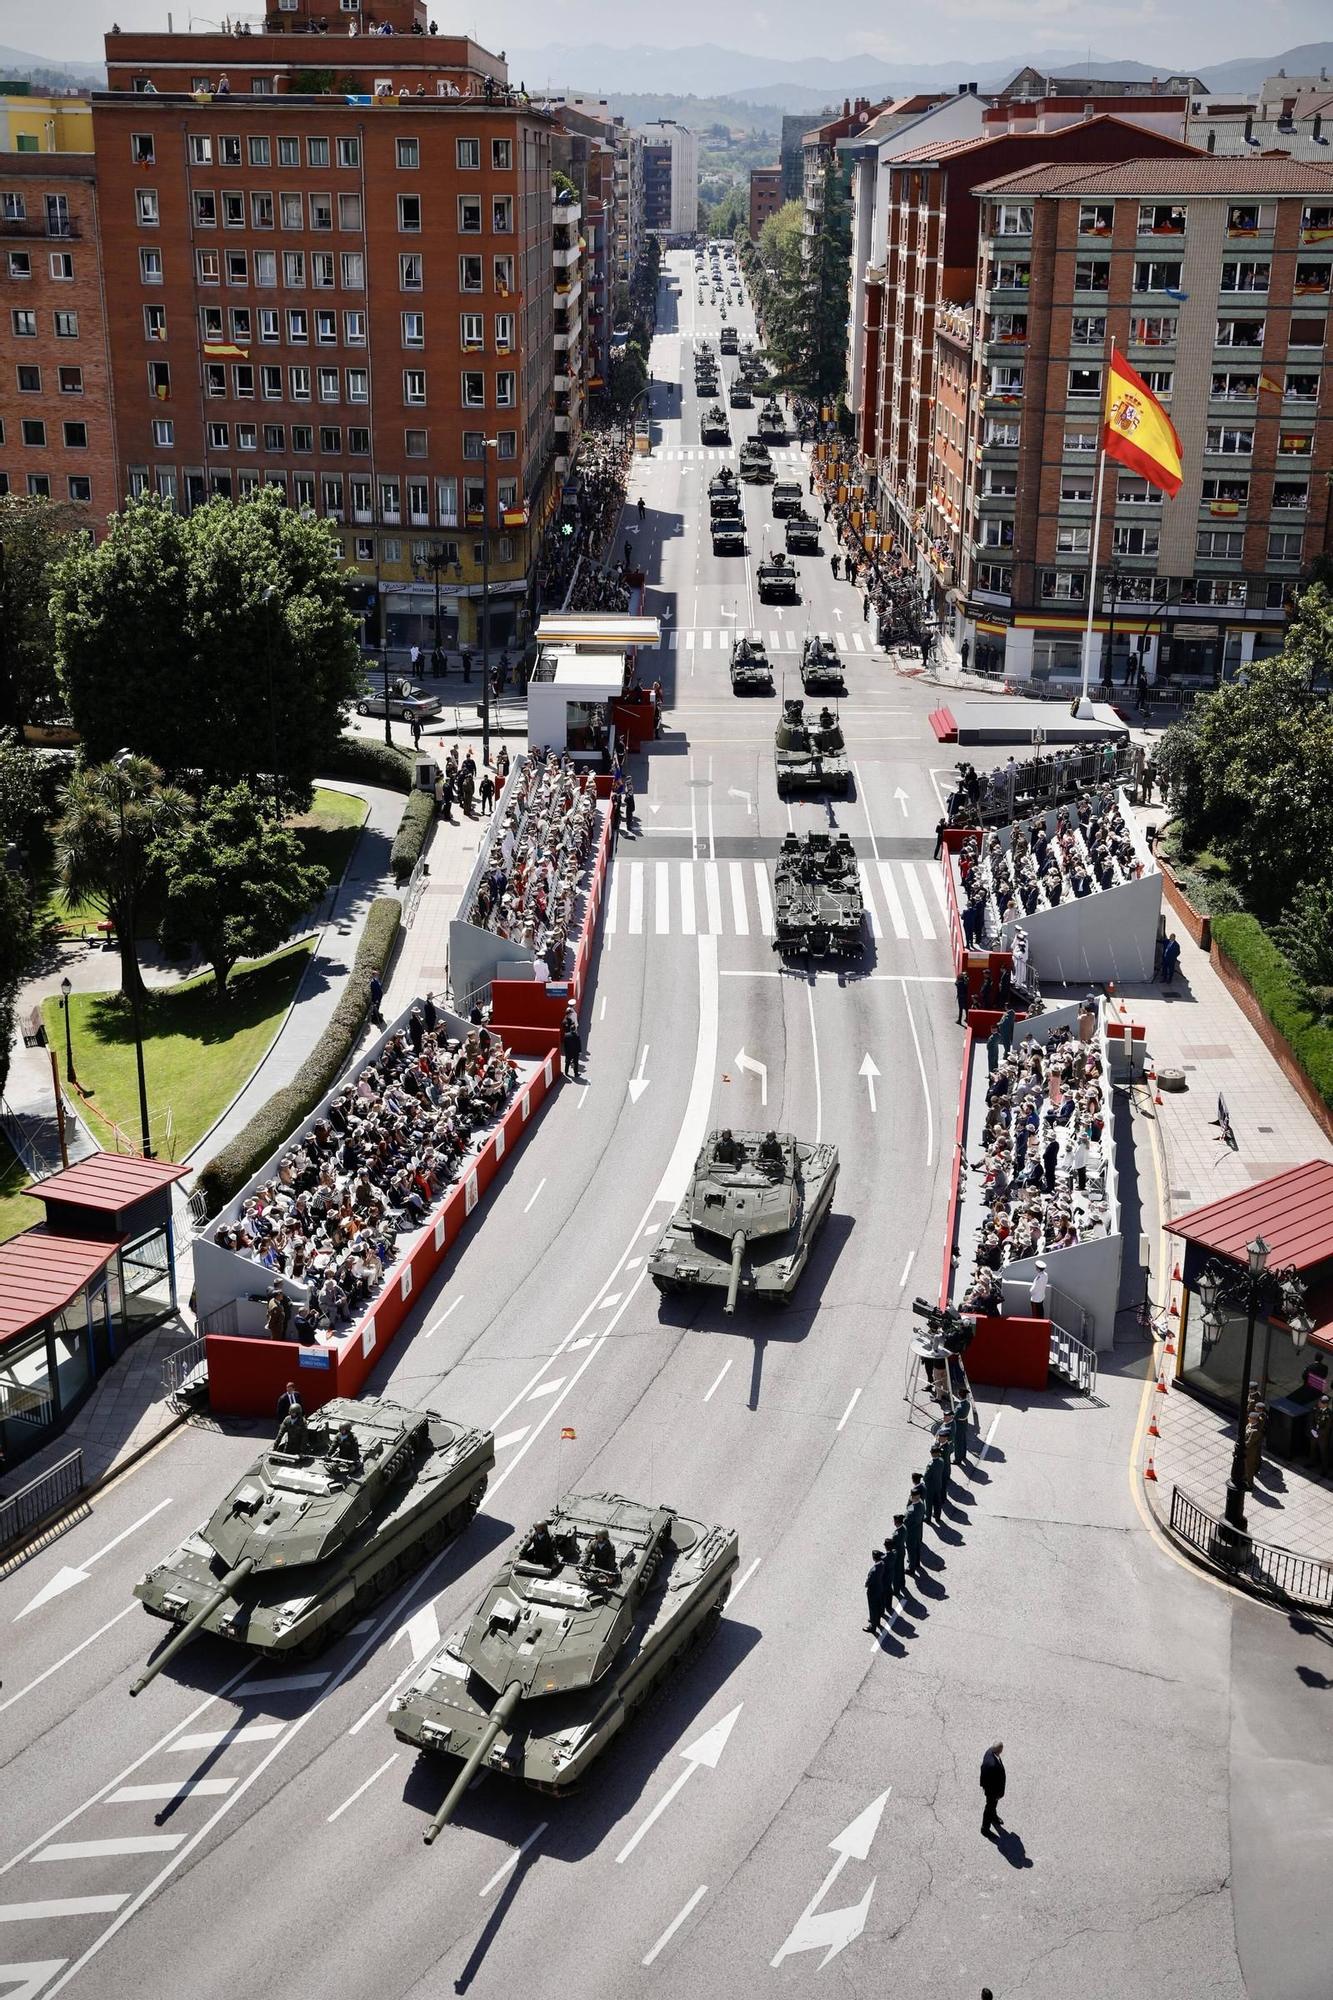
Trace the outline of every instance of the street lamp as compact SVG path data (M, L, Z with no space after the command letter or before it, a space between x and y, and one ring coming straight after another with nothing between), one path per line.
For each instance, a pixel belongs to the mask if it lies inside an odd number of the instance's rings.
M1204 1324L1213 1340L1222 1332L1225 1306L1246 1312L1246 1335L1240 1385L1240 1409L1225 1506L1225 1522L1236 1538L1248 1532L1244 1504L1245 1472L1245 1428L1256 1325L1261 1312L1266 1319L1280 1315L1299 1354L1314 1327L1304 1305L1304 1290L1295 1266L1269 1269L1270 1246L1259 1235L1247 1246L1245 1270L1235 1271L1216 1261L1208 1263L1195 1286L1202 1303Z
M274 647L273 630L274 616L273 607L278 595L276 585L269 584L261 592L260 601L265 608L265 646L268 708L270 728L273 802L275 819L280 819L278 756L278 745L274 688Z
M134 975L130 983L130 1000L135 1049L141 1132L142 1155L146 1160L154 1157L151 1142L144 1061L140 989L141 983L134 938L129 939L131 957L134 961ZM121 846L123 851L125 840L125 811L124 776L127 766L134 761L134 753L127 749L121 749L112 760L119 775L116 791Z
M69 978L65 975L60 983L65 1024L66 1052L66 1079L69 1084L75 1085L77 1081L73 1062L72 1049L70 1007L70 999L73 988Z

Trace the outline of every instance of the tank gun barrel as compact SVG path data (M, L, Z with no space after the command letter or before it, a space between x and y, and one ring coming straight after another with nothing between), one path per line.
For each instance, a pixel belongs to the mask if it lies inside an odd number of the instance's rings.
M726 1300L724 1310L728 1314L734 1313L740 1287L747 1236L743 1230L737 1230L733 1236L731 1246L731 1262Z
M443 1826L449 1822L477 1770L514 1712L523 1693L522 1683L512 1681L502 1694L491 1714L481 1735L423 1836L425 1845L432 1844Z
M195 1634L255 1568L255 1558L247 1557L224 1576L216 1589L190 1618L179 1628L156 1658L152 1660L129 1690L131 1697L136 1697L183 1648Z

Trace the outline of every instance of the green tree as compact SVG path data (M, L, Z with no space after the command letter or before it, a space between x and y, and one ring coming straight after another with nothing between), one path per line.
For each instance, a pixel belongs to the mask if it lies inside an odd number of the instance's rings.
M1276 942L1305 983L1322 996L1333 993L1333 878L1325 876L1302 885L1274 934Z
M165 949L180 957L195 946L212 967L219 999L226 998L228 978L237 961L274 951L327 890L329 879L324 868L304 865L301 843L294 833L266 816L263 801L247 783L212 791L206 795L196 816L169 827L156 843L156 858L162 870L165 902L160 936Z
M121 958L122 993L127 997L143 990L136 941L145 898L158 873L157 844L171 829L188 819L192 804L183 790L162 784L160 771L146 758L130 755L121 760L86 766L75 772L63 794L62 813L54 829L60 884L69 902L90 902L114 924Z
M700 204L704 211L700 224L712 238L733 238L739 226L746 221L748 214L748 195L740 186L732 185L712 204Z
M176 778L196 771L231 784L275 763L282 788L291 804L307 804L314 775L338 738L347 707L361 684L355 620L346 603L341 547L331 524L303 517L269 489L239 503L217 500L183 518L151 495L127 504L100 545L75 549L56 570L53 608L60 674L89 758L100 763L127 745Z
M32 969L36 955L37 933L32 900L27 882L19 872L0 865L0 1097L5 1093L16 1024L17 995L22 982Z
M24 745L15 730L0 728L0 845L13 844L28 856L45 820L47 793L38 756Z
M43 498L0 496L0 725L21 729L26 725L52 719L61 713L61 693L56 671L55 646L50 607L53 570L68 552L71 536L86 537L86 514Z
M844 170L831 163L824 171L820 223L810 240L801 275L802 310L799 319L799 377L805 387L821 400L833 401L845 385L851 249L851 222L848 182Z
M636 342L625 343L611 364L608 388L612 406L623 417L631 411L647 386L648 374L642 351Z

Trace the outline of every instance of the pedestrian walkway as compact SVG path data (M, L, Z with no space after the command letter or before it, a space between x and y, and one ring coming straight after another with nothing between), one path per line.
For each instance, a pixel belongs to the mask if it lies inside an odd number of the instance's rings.
M1155 1481L1147 1483L1153 1506L1164 1522L1169 1521L1173 1487L1215 1518L1223 1514L1235 1443L1235 1420L1178 1388L1152 1398L1160 1437L1149 1441L1154 1457ZM1289 1464L1266 1455L1244 1504L1249 1531L1256 1540L1325 1562L1333 1562L1333 1484L1307 1465Z
M651 455L655 461L694 462L736 462L739 450L735 447L702 446L698 447L656 447ZM769 454L772 462L804 467L804 452L798 447L769 446Z
M758 630L770 653L798 653L803 645L808 631L791 626L767 629L746 626L739 618L735 625L721 628L699 627L673 628L663 633L660 650L695 652L719 651L729 654L738 632ZM831 635L836 649L842 654L868 654L874 651L873 643L857 630L847 634L837 629Z
M638 860L629 858L620 850L610 872L604 922L606 935L773 937L773 904L769 862L763 860L699 861ZM941 871L929 862L868 861L857 864L872 938L947 940L946 900Z

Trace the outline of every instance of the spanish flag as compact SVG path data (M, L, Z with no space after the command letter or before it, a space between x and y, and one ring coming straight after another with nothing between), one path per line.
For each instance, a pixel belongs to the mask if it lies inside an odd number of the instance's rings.
M205 358L214 360L219 359L229 359L244 360L248 358L249 348L232 341L204 341L203 350Z
M1174 496L1183 482L1181 442L1164 408L1133 368L1114 349L1110 357L1103 425L1103 449L1106 454L1138 474L1151 484Z

